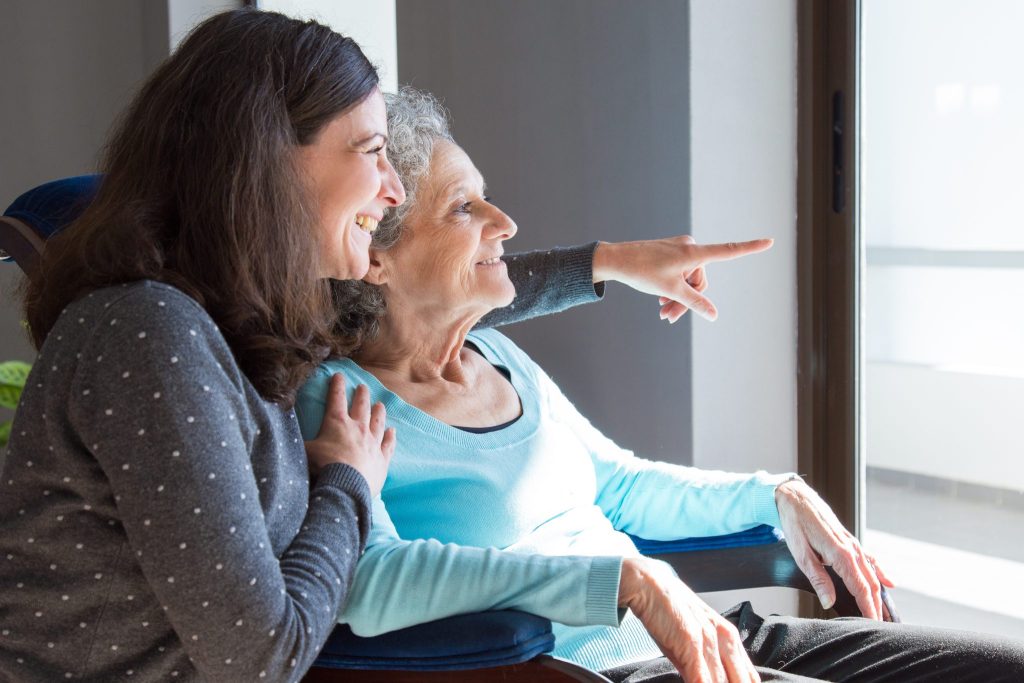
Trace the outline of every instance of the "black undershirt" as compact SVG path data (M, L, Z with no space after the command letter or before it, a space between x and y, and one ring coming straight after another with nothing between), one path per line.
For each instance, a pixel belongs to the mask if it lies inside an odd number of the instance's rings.
M512 420L498 425L486 427L465 427L453 425L451 426L466 432L478 434L483 434L497 431L509 427L519 420L519 415ZM465 341L463 346L473 351L486 358L476 345L469 341ZM509 371L506 367L494 365L497 370L504 375L507 380L511 382L511 376Z

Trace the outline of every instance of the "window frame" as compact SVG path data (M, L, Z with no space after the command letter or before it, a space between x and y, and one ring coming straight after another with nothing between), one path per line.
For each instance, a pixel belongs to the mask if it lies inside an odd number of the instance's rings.
M797 123L797 215L798 381L798 468L808 482L832 506L841 522L859 537L863 528L863 465L860 461L860 378L859 273L862 263L857 216L859 200L858 173L857 69L859 0L802 0L797 3ZM801 614L822 614L813 601L802 598ZM836 161L842 162L842 173L837 176ZM834 124L838 111L841 135Z

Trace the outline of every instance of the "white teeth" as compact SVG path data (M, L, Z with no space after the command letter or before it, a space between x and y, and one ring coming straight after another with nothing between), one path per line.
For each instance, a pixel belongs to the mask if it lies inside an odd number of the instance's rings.
M367 232L371 234L378 228L378 220L369 216L361 215L356 217L355 221L358 226Z
M500 257L495 257L479 262L480 265L494 265L500 262Z

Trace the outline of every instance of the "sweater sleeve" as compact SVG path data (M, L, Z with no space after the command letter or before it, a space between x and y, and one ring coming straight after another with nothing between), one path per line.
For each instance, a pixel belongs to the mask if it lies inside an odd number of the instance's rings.
M510 306L492 311L482 318L477 326L483 328L500 326L566 310L575 306L600 300L604 293L604 283L593 283L593 258L598 242L575 247L517 253L502 257L508 268L508 273L515 287L516 297Z
M362 543L369 529L369 492L366 482L353 468L340 464L325 467L312 490L306 517L280 560L272 549L249 452L257 447L273 447L281 435L262 435L248 415L242 376L231 353L212 321L192 300L179 293L149 290L149 295L120 299L108 308L86 345L72 380L73 395L89 397L71 406L71 423L108 480L128 545L185 649L205 681L295 680L310 666L333 627L335 613L345 597Z
M594 427L564 395L546 373L534 364L541 389L555 420L568 425L589 451L595 470L597 485L596 503L615 528L650 540L673 540L681 538L713 536L737 532L762 524L781 526L774 497L775 487L795 476L791 474L772 475L762 471L751 473L733 473L689 467L638 458L630 451L620 447Z
M370 636L458 614L497 609L517 609L569 625L619 625L620 614L616 607L621 566L621 557L551 556L445 544L433 539L400 540L380 497L373 505L373 525L365 554L360 558L351 595L340 617L357 635Z

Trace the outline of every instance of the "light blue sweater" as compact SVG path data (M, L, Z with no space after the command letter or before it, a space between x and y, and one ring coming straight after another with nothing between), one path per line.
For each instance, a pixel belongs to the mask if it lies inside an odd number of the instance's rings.
M330 361L322 365L300 392L297 409L304 437L313 439L321 424L329 376L344 372L349 390L361 383L369 385L372 401L383 401L399 441L381 498L374 502L372 530L341 620L359 635L373 635L461 613L509 607L544 616L555 622L556 655L598 670L661 655L637 619L630 615L621 621L616 599L622 558L639 554L625 532L655 540L726 534L761 524L780 525L773 490L789 475L735 474L684 467L640 459L607 439L581 415L540 367L502 334L491 330L471 332L469 338L492 364L507 367L524 411L514 424L495 432L473 434L443 423L403 401L350 359Z

